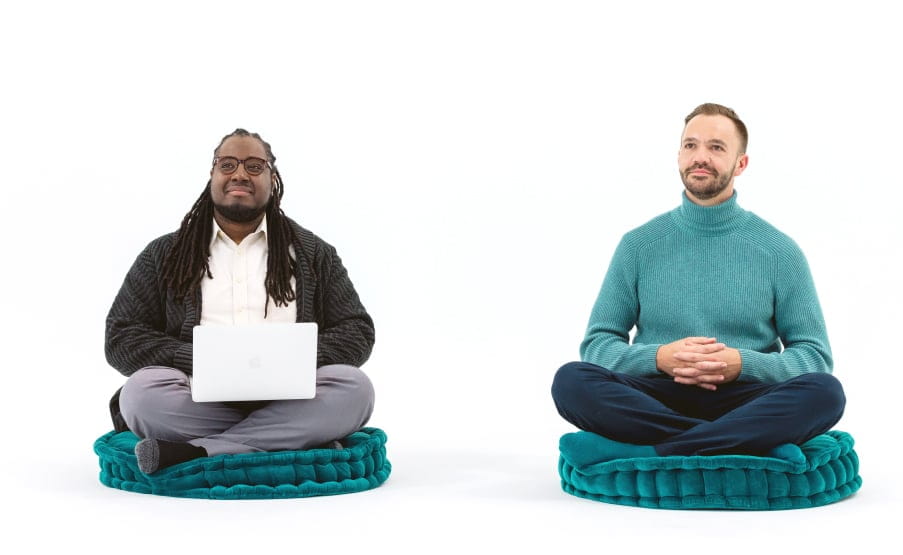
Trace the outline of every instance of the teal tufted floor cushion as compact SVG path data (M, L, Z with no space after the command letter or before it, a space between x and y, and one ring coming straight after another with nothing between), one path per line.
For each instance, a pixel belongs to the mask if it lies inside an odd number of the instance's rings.
M343 449L319 449L254 453L206 457L171 466L149 475L139 471L134 451L138 438L130 432L109 432L95 441L94 450L100 459L100 481L110 487L130 491L178 497L221 499L258 499L303 497L351 493L376 488L388 478L391 468L385 452L386 434L378 428L364 428L342 439Z
M582 431L561 436L559 470L564 491L579 497L616 504L665 509L725 509L770 510L814 507L835 502L851 495L861 487L858 456L853 449L853 438L845 432L831 431L816 437L800 446L786 445L776 450L774 458L738 455L648 457L607 460L592 451L594 434Z

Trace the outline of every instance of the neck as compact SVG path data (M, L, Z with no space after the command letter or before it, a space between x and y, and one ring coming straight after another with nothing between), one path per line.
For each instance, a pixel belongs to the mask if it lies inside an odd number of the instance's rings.
M264 213L253 220L249 222L236 222L228 219L223 216L214 208L214 218L219 226L225 234L237 244L240 244L244 238L256 230L263 219Z

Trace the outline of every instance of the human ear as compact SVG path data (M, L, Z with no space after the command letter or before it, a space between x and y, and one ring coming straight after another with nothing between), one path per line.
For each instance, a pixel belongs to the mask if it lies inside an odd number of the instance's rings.
M745 153L738 159L733 175L737 176L741 175L748 165L748 157Z

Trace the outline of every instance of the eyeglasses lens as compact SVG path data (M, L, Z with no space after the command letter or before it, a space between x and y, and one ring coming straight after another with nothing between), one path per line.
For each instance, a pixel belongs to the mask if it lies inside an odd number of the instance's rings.
M244 160L239 160L233 157L224 157L217 160L216 167L223 173L228 175L233 173L237 170L239 165L243 164L247 173L254 176L259 175L268 167L266 161L255 157L251 157Z

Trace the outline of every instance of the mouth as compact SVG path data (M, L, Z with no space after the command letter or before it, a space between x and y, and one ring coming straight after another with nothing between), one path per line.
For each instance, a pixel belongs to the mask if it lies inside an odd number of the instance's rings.
M713 172L702 168L695 168L687 171L687 175L698 176L706 176L713 175Z
M226 195L237 196L241 197L250 196L253 194L253 190L251 187L236 185L226 187L225 191Z

